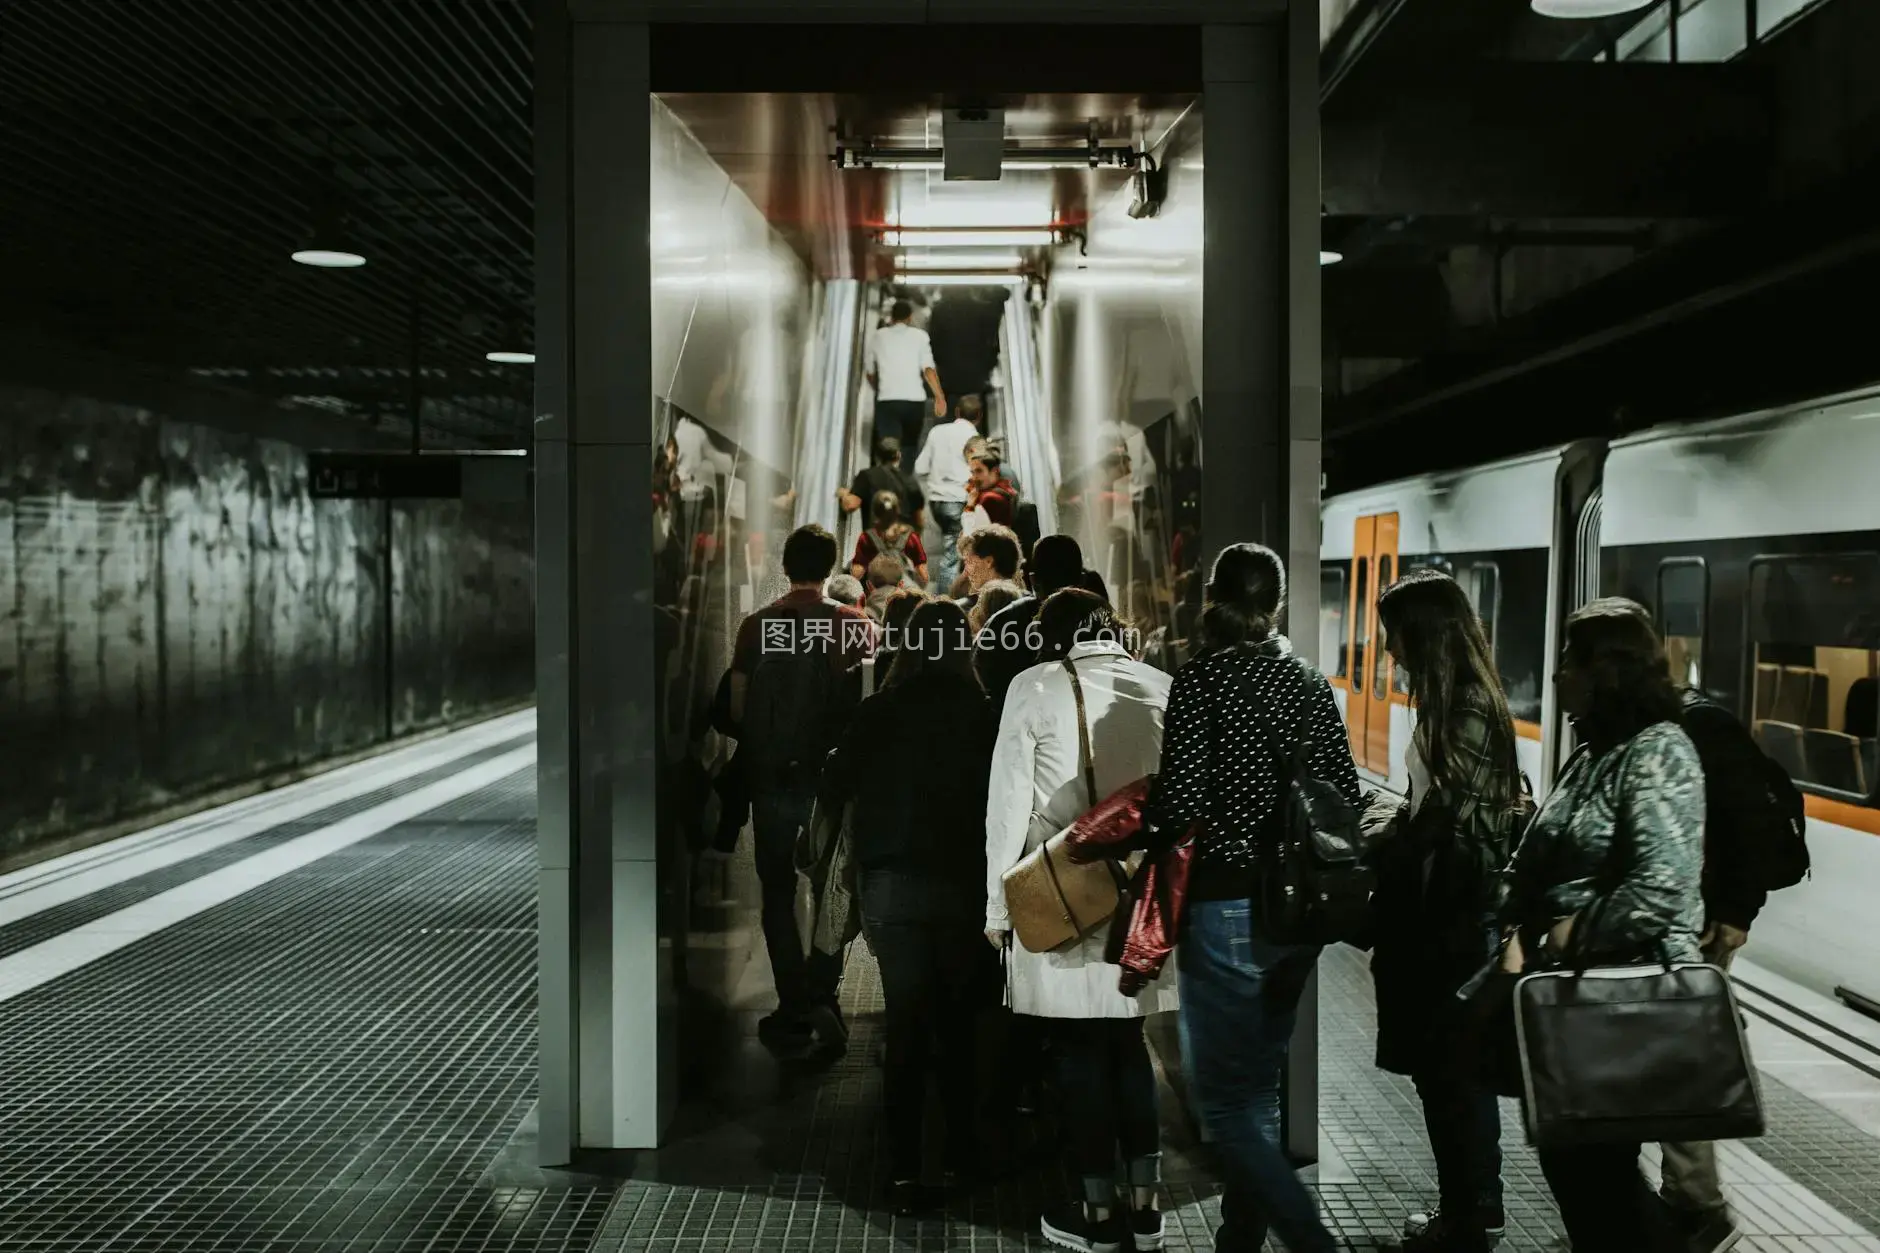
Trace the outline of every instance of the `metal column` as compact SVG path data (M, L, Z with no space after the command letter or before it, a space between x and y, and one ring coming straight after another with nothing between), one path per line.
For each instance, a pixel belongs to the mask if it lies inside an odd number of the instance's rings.
M1228 544L1256 539L1283 554L1289 571L1287 626L1297 649L1316 661L1320 464L1318 52L1316 6L1294 2L1284 20L1206 27L1203 46L1205 140L1202 386L1202 532L1204 564ZM1287 1148L1302 1163L1318 1160L1317 985L1314 978L1302 1001L1289 1064L1286 1115Z
M670 963L657 931L658 887L650 475L652 448L650 297L650 83L646 24L573 21L563 0L536 3L537 335L535 442L537 485L541 1079L539 1154L544 1164L567 1163L579 1150L656 1147L674 1108L676 1058Z

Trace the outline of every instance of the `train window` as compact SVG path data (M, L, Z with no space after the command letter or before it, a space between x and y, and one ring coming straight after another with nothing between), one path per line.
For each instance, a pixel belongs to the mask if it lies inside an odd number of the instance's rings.
M1658 569L1656 614L1664 639L1668 665L1673 681L1687 687L1701 688L1703 684L1703 657L1707 618L1708 570L1702 558L1673 558L1661 562Z
M1330 672L1334 677L1344 677L1349 673L1348 668L1346 621L1348 596L1344 566L1324 565L1320 573L1319 606L1320 635L1319 660L1321 666L1333 667Z
M1855 798L1871 797L1880 785L1876 746L1876 690L1880 688L1880 553L1757 557L1749 565L1748 637L1753 646L1749 686L1752 728L1760 745L1802 785Z
M1374 694L1376 699L1382 700L1386 698L1392 681L1392 664L1383 640L1380 626L1379 639L1373 653ZM1396 579L1396 559L1394 554L1386 552L1378 555L1378 571L1377 588L1379 594Z
M1358 599L1356 605L1350 633L1352 648L1348 673L1352 679L1352 690L1361 695L1364 689L1365 667L1369 636L1370 615L1365 598L1369 589L1369 557L1359 556L1354 560L1352 578Z
M1478 561L1466 566L1460 581L1474 608L1481 623L1492 654L1495 643L1500 603L1500 569L1494 561Z

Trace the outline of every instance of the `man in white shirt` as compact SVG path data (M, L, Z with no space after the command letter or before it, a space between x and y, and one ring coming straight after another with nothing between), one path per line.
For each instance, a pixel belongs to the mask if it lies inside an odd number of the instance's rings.
M969 442L979 436L978 420L982 411L977 396L963 396L953 421L935 426L929 433L914 467L930 512L942 535L936 572L936 591L944 596L961 571L958 544L968 492L970 465L964 452Z
M891 310L891 324L878 330L869 344L866 374L876 394L875 440L894 436L907 448L918 442L926 418L928 399L927 389L931 388L935 415L945 417L948 405L941 387L928 333L911 325L912 307L907 300L897 300Z

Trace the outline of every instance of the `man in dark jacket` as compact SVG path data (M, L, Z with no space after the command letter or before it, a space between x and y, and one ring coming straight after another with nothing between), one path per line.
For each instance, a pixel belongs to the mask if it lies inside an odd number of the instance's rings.
M1731 711L1693 690L1684 695L1684 729L1696 749L1705 778L1705 858L1702 886L1707 918L1701 944L1706 960L1727 969L1768 897L1759 874L1765 860L1757 842L1769 839L1768 825L1777 818L1766 781L1768 768L1763 753ZM1684 1225L1692 1253L1714 1253L1731 1247L1740 1235L1722 1193L1713 1143L1664 1144L1662 1197Z
M1000 711L1012 680L1038 660L1035 621L1044 600L1060 589L1079 586L1084 571L1081 547L1070 535L1056 534L1038 539L1024 573L1032 593L996 613L984 624L975 658L975 669L996 709Z

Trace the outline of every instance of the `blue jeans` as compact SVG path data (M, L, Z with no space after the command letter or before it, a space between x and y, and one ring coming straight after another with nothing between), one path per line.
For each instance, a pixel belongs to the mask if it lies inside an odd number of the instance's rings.
M1270 1225L1291 1253L1327 1253L1337 1247L1319 1217L1317 1201L1296 1175L1281 1143L1281 1103L1285 1061L1299 998L1321 950L1316 946L1276 946L1254 934L1249 904L1244 901L1192 901L1178 949L1183 1052L1197 1108L1212 1136L1223 1175L1222 1228L1215 1247L1222 1253L1259 1250Z
M945 596L961 572L961 559L958 548L965 508L964 501L929 501L929 508L942 536L936 572L936 594Z

